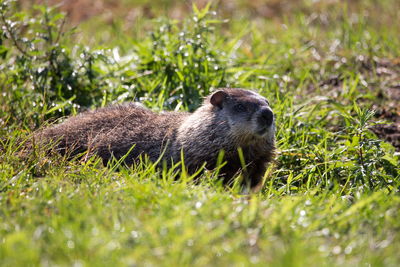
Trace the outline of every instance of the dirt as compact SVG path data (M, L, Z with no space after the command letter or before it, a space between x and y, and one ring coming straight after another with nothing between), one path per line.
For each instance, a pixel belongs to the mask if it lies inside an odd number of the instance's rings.
M375 57L368 59L365 57L356 60L357 72L369 81L373 81L364 92L359 94L368 93L375 96L374 101L367 98L360 97L358 101L365 106L370 107L375 113L375 125L370 128L378 137L390 143L395 147L397 151L400 151L400 58L390 59L384 59ZM344 79L339 75L333 75L317 85L329 97L335 99L339 99L343 88ZM312 84L308 90L311 95L316 89Z
M375 125L372 130L377 136L389 142L395 147L397 151L400 151L400 59L391 59L393 60L385 59L377 60L376 75L382 77L381 89L382 93L377 95L383 100L380 104L374 104L374 109L376 112L375 116L379 119L386 121L388 123Z
M176 19L183 19L192 9L193 2L200 10L208 5L209 0L168 1L157 1L154 3L150 1L92 0L77 0L71 1L49 0L25 0L19 2L23 7L28 8L35 4L39 4L58 5L60 9L68 14L69 21L75 24L82 22L92 17L99 17L111 23L115 17L121 18L126 22L134 22L136 18L141 17L153 18L161 15ZM311 7L306 0L292 0L288 1L276 0L262 0L242 1L220 0L214 2L211 9L216 11L223 17L232 17L241 15L240 10L250 14L255 18L266 18L277 19L280 21L286 21L287 15L300 11L310 14L319 11L328 9L336 4L335 1L315 1ZM350 10L360 5L361 0L352 0L346 2L347 6Z
M400 97L394 97L393 100L396 101L395 106L376 106L376 117L381 120L387 122L383 124L378 124L374 126L371 130L380 138L390 143L395 147L397 151L400 151ZM394 93L398 96L400 95L400 87L396 88L392 89L397 91Z

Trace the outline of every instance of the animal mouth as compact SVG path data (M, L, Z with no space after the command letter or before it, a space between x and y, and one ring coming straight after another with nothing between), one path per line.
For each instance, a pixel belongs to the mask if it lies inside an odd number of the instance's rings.
M258 128L256 132L257 135L263 138L267 138L268 139L273 138L275 130L275 127L273 123L272 125L266 126L265 125L258 127Z
M257 134L262 136L267 132L269 127L263 126L265 127L260 128L257 132Z

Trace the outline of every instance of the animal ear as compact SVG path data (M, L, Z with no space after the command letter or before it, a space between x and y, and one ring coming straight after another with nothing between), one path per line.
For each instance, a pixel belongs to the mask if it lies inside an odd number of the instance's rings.
M223 91L220 90L212 94L210 99L210 103L213 105L218 107L222 109L222 106L223 102L227 96L227 93Z

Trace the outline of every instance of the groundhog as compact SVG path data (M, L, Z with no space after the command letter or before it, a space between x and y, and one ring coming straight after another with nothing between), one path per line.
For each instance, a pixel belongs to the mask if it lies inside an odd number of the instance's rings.
M189 174L195 173L202 167L211 170L217 167L217 160L219 153L223 151L225 164L220 169L219 173L225 184L232 182L232 178L241 170L244 184L254 189L260 187L268 164L273 160L275 148L275 122L273 113L266 99L253 91L233 88L221 88L204 99L203 103L194 113L178 112L169 112L155 113L134 103L108 107L86 112L68 119L63 123L46 128L34 135L35 142L41 144L56 143L55 150L69 157L96 154L101 157L105 164L112 158L120 159L124 157L125 164L132 164L143 154L147 155L151 161L167 162L167 167L182 160L183 155L185 168Z

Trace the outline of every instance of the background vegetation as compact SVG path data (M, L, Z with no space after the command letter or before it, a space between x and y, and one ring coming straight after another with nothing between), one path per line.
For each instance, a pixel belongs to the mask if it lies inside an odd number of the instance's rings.
M15 2L2 0L0 10L0 85L0 265L164 265L255 265L292 266L351 265L398 266L400 262L400 195L400 106L400 26L399 2L395 0L378 1L217 1L211 4L199 1L194 4L167 0L147 1L70 1L55 7L51 1L45 6L26 1ZM139 101L153 110L194 110L211 90L223 86L253 88L268 98L276 115L278 149L277 162L261 192L250 196L240 195L238 189L223 188L212 172L205 172L201 185L194 185L189 178L173 179L180 174L170 170L156 170L151 162L143 162L132 168L122 167L118 161L105 168L97 158L84 162L68 162L60 157L47 158L34 152L26 160L19 151L34 130L84 110L126 101Z

